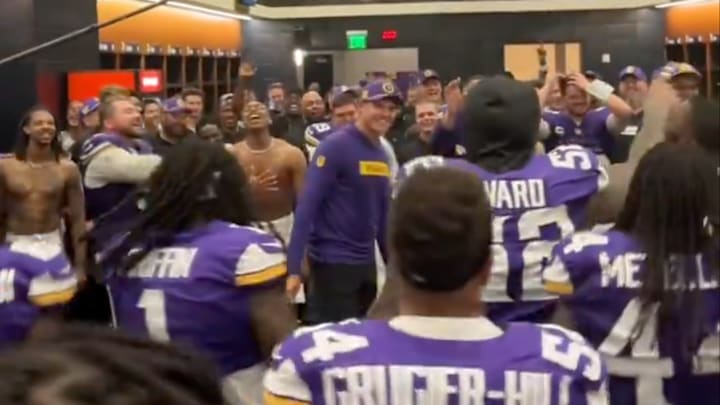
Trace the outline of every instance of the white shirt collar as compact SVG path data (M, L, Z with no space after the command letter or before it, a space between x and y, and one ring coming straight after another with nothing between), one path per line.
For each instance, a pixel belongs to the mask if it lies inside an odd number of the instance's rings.
M499 337L504 332L486 317L436 317L414 316L397 316L389 321L390 327L407 334L423 338L441 340L469 341L478 340L487 340Z

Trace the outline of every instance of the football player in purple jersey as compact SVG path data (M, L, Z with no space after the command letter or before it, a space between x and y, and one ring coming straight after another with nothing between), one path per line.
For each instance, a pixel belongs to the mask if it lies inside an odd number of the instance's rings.
M245 174L233 156L222 145L190 139L172 148L150 180L145 209L120 243L108 253L102 264L115 271L109 283L118 326L134 334L187 345L208 356L220 368L229 404L258 404L261 400L261 379L272 348L296 326L294 313L284 293L286 271L284 247L279 238L258 228L249 198L249 187Z
M441 404L482 404L607 405L605 368L599 355L576 334L559 327L516 323L502 329L488 319L481 296L488 281L493 255L491 241L493 236L492 213L485 187L476 175L454 168L437 167L429 169L419 168L401 185L391 210L388 239L393 263L399 274L399 315L389 320L349 320L336 324L326 324L300 329L274 352L272 366L264 380L266 405L293 405L376 404L399 405Z
M0 246L0 349L6 349L14 346L45 326L52 325L55 321L60 319L61 309L74 295L77 287L78 279L63 251L62 245L45 240L20 239Z
M456 121L462 132L463 144L467 150L466 160L426 157L406 164L406 170L418 165L446 165L463 167L476 173L486 184L495 216L494 252L496 256L485 296L490 318L497 321L523 321L546 322L550 319L556 297L543 290L541 276L542 264L551 258L553 245L585 225L613 221L622 204L616 202L625 195L628 179L641 155L662 139L665 119L672 103L677 99L668 81L658 80L651 87L646 114L654 120L646 125L633 144L630 153L631 159L626 163L607 166L590 151L575 145L566 145L546 155L535 155L540 108L537 93L527 84L500 78L481 81L463 100L459 93L448 99L460 101L451 103L449 122ZM371 316L387 318L398 311L393 302L393 277L389 277L384 289L371 311Z
M67 325L60 328L55 328L35 337L32 343L5 353L0 358L0 402L4 405L56 405L67 404L80 405L103 404L141 405L171 404L176 405L224 405L220 381L217 371L206 359L167 344L123 335L109 328L89 327L81 325Z
M578 233L556 247L554 260L543 272L546 290L562 295L561 304L556 319L560 323L573 327L609 359L611 403L619 405L667 404L680 405L708 405L720 402L720 235L718 231L719 189L713 162L695 146L665 143L655 147L643 157L633 177L625 206L614 227L608 231Z

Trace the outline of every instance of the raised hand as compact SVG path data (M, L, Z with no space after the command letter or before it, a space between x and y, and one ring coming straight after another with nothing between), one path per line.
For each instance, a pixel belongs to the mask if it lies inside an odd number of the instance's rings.
M243 62L240 66L238 71L238 75L241 77L247 77L245 78L253 77L257 71L257 67L255 67L252 63L248 62Z

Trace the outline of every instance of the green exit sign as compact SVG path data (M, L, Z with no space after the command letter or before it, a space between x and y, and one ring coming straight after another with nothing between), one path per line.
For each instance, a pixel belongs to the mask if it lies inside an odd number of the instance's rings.
M356 30L352 31L346 31L347 45L347 50L360 50L367 49L367 39L368 35L367 31L361 30Z

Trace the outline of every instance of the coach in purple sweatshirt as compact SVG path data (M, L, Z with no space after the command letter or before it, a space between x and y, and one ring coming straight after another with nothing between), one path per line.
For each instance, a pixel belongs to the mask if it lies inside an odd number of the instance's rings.
M379 140L389 129L393 121L393 112L402 102L395 85L389 81L377 81L369 84L363 92L355 124L337 130L320 143L308 168L304 188L295 211L295 221L288 249L289 285L299 280L302 260L307 254L311 280L307 303L306 322L313 323L339 321L347 318L364 316L375 296L376 288L375 245L376 240L384 260L386 256L385 229L390 193L391 172L386 155Z

